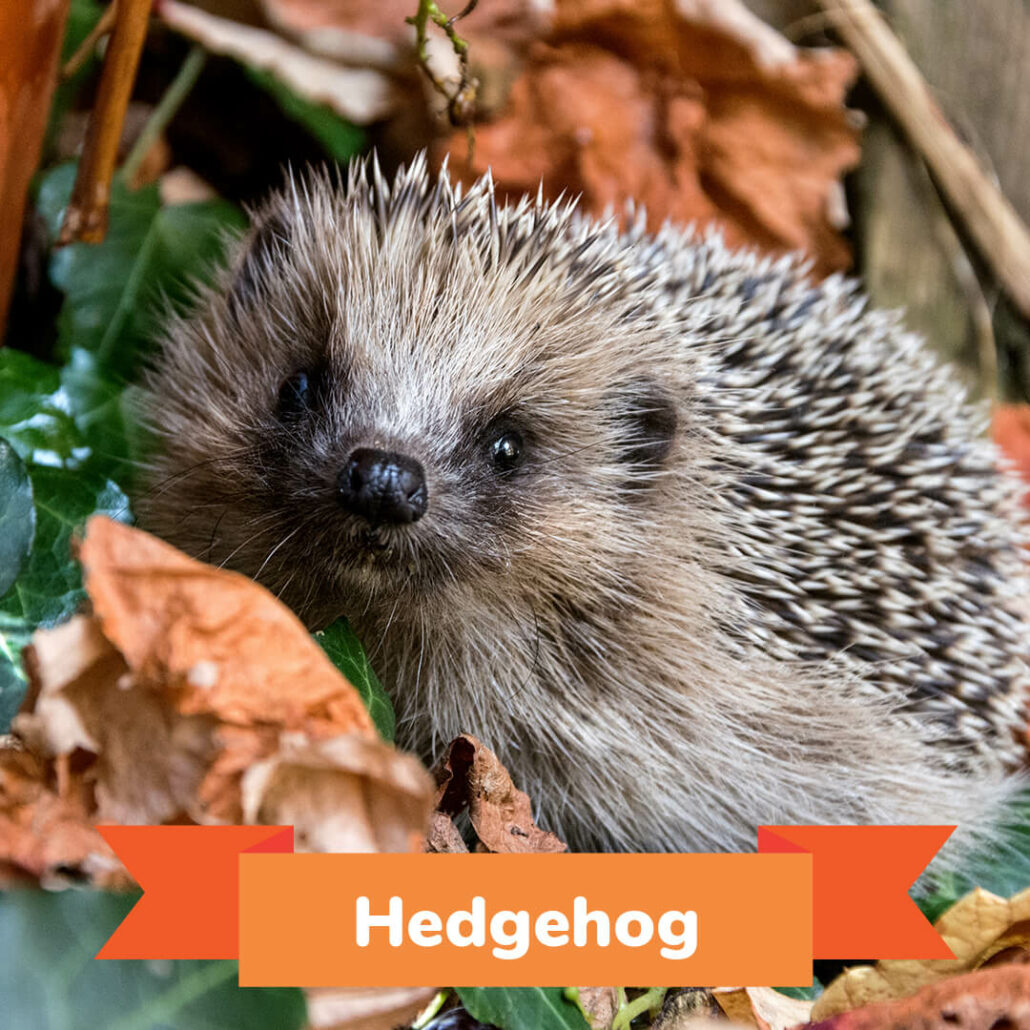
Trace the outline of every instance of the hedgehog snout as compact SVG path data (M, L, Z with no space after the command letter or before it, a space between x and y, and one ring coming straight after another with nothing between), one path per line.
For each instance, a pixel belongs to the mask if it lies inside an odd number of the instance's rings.
M363 518L372 525L399 524L413 523L423 516L428 506L428 490L423 469L418 461L403 454L368 448L359 448L352 453L337 479L337 500L344 509Z

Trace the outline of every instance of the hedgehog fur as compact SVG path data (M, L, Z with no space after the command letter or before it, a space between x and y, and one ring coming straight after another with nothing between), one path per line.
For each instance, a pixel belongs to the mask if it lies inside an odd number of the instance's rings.
M389 184L374 165L355 164L342 184L326 173L293 178L255 214L254 226L198 295L192 312L170 318L145 395L158 446L138 507L141 523L197 557L253 575L317 629L343 614L354 624L398 710L398 743L434 762L454 735L469 731L492 747L536 804L540 822L581 849L686 850L749 849L759 823L959 823L963 840L994 831L1011 790L1025 724L1027 587L1018 491L982 434L983 418L895 315L871 310L853 282L836 276L815 284L798 258L764 258L670 226L650 237L638 216L627 229L577 215L573 202L499 204L488 176L465 192L420 159ZM428 499L419 521L376 523L340 506L340 471L359 447L407 455L423 470ZM498 439L518 442L515 467L497 466Z

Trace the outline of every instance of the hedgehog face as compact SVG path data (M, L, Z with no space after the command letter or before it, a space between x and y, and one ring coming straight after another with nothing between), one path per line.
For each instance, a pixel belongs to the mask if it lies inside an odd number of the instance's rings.
M439 601L452 590L543 591L559 597L613 587L663 503L661 485L676 441L681 387L658 361L648 368L648 326L629 321L619 305L593 303L563 267L532 277L520 263L486 258L482 239L455 237L427 217L382 217L317 188L305 197L282 198L262 219L221 281L192 317L173 324L152 387L151 408L162 442L150 491L138 503L142 523L200 558L240 570L262 581L315 626L371 607L389 610ZM612 346L615 335L639 337L634 347Z

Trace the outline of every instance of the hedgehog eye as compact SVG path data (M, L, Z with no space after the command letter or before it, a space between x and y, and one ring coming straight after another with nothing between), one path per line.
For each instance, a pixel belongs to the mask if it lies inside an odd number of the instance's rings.
M521 463L524 447L523 439L520 433L512 429L507 429L494 438L490 446L491 458L495 467L503 473L512 471Z
M277 411L280 418L291 419L302 415L310 408L312 403L313 391L310 377L308 373L302 371L294 374L284 380L278 392Z

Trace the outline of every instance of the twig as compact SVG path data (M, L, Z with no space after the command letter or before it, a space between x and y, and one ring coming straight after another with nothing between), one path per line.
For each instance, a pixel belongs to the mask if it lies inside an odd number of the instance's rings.
M630 1030L633 1021L645 1012L655 1010L661 1006L668 989L663 987L652 987L631 1002L627 1002L624 989L620 989L620 1003L619 1008L612 1023L612 1030Z
M937 105L923 76L870 0L818 0L831 17L840 34L859 59L868 78L927 165L944 196L995 277L1025 318L1030 319L1030 231L1005 196L984 170L974 153L959 140Z
M72 194L64 218L59 239L61 245L77 241L100 243L106 234L109 194L125 115L147 29L151 0L120 0L114 27L104 60L95 106L92 112Z
M477 97L478 83L469 73L469 46L467 41L458 35L454 27L457 22L471 14L478 4L478 0L469 0L465 8L456 15L449 17L442 12L434 0L419 0L418 10L414 16L409 17L404 20L416 28L416 52L418 63L437 92L447 100L449 118L454 126L469 126L474 118ZM429 63L427 47L427 28L430 20L445 32L455 53L459 57L460 79L453 93L434 72Z
M115 23L117 12L118 0L112 0L111 4L104 10L100 18L86 37L61 69L61 80L68 80L78 72L92 54L99 40L110 33Z
M442 990L437 992L427 1005L417 1016L412 1025L412 1030L421 1030L429 1024L440 1011L448 999L450 992L449 990Z
M150 116L122 166L119 175L126 184L132 184L142 163L150 149L168 125L195 84L206 62L206 53L202 47L193 45L179 70Z

